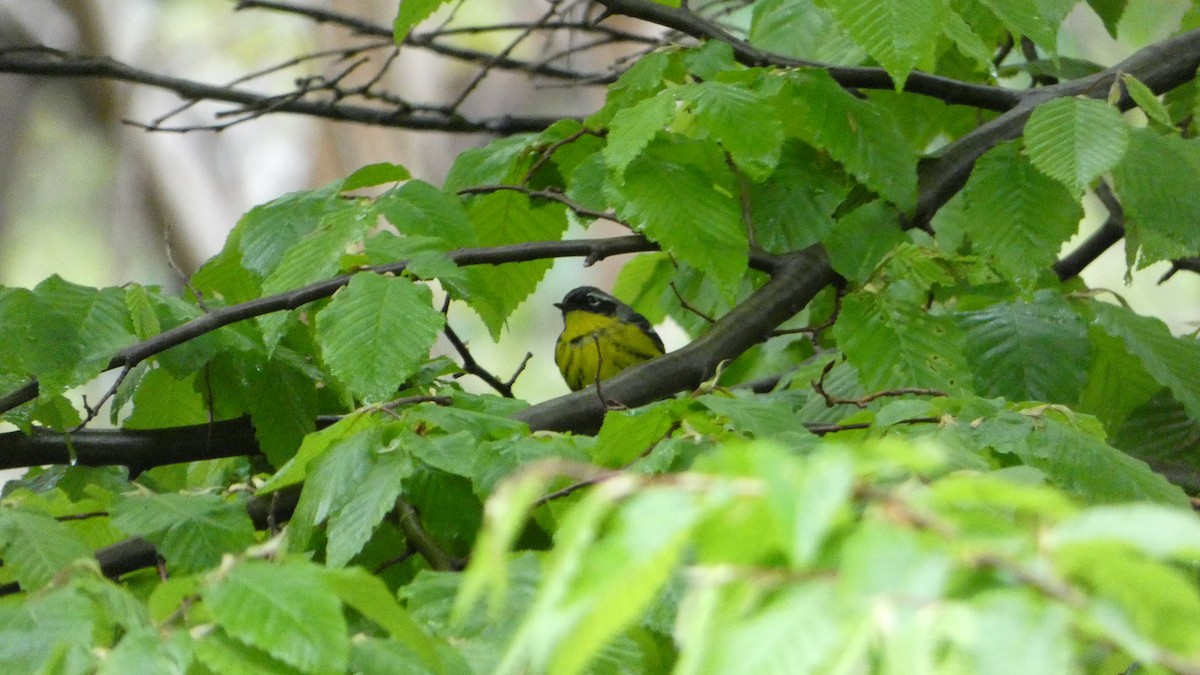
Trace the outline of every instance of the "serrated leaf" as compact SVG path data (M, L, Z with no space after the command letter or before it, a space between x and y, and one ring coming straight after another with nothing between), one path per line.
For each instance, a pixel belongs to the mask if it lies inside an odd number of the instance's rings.
M230 244L236 244L241 255L240 264L260 277L264 277L271 273L283 258L287 251L331 214L343 210L354 208L354 204L340 197L341 182L337 181L318 190L289 193L266 204L254 207L241 218L230 237Z
M961 319L965 329L966 354L974 372L977 391L984 396L1001 396L1013 401L1032 400L1069 404L1078 402L1090 360L1090 353L1086 324L1060 294L1045 289L1037 293L1032 300L996 304L979 311L961 314Z
M184 631L173 632L169 637L160 635L158 631L152 628L144 628L125 635L105 657L97 675L125 675L129 673L145 672L166 675L185 675L192 660L192 641L190 635Z
M125 291L117 288L98 289L74 284L54 275L39 284L33 291L15 294L10 299L5 312L6 326L6 351L11 350L19 363L39 380L39 395L47 399L71 387L91 380L106 368L115 352L136 342L130 315L125 303Z
M1154 558L1186 561L1200 555L1200 520L1189 510L1170 508L1155 504L1128 504L1093 508L1057 525L1048 534L1044 542L1053 547L1096 541L1121 542Z
M1078 195L1098 177L1113 168L1120 160L1128 144L1129 127L1115 108L1095 99L1085 98L1058 98L1035 108L1025 127L1025 145L1032 164L1048 176L1059 181Z
M592 459L597 465L616 468L623 467L648 451L667 435L678 419L679 407L673 400L653 404L628 411L615 411L606 415L598 435Z
M302 237L286 251L276 267L262 283L263 294L276 294L296 289L317 281L330 277L339 272L339 264L348 247L359 243L368 229L374 226L374 210L364 209L360 210L341 210L324 218L319 225ZM296 320L296 312L281 311L260 316L257 320L263 332L263 340L271 352Z
M902 88L909 74L918 63L929 62L942 31L943 18L948 11L945 0L826 0L825 4L841 26L868 54L879 62L892 78L898 91Z
M862 384L868 390L914 387L932 388L952 392L964 389L970 375L962 353L961 336L949 317L930 314L925 308L871 293L856 293L846 297L833 332L848 361L858 370Z
M292 562L277 564L254 560L239 563L201 593L216 623L231 636L272 656L304 672L319 673L345 671L349 654L347 629L340 602L323 582L319 567L307 562Z
M830 63L853 64L862 62L866 54L850 39L827 11L810 0L766 0L755 3L748 37L751 44L774 53L795 58Z
M1113 171L1114 188L1124 209L1127 241L1126 245L1127 259L1131 265L1136 255L1139 269L1159 260L1194 255L1200 248L1200 195L1193 187L1200 181L1200 142L1175 136L1160 136L1148 128L1133 131L1126 155Z
M1153 471L1144 463L1108 445L1090 433L1085 433L1052 409L1034 409L1023 412L1005 411L977 422L969 432L979 443L1016 456L1024 463L1040 470L1057 486L1091 503L1109 503L1129 501L1152 501L1184 507L1190 502L1181 490Z
M1071 612L1064 606L1040 602L1032 595L1009 593L981 594L976 603L979 611L974 615L978 617L970 646L976 672L982 675L1002 675L1018 672L1034 675L1055 675L1074 671L1074 645L1071 638Z
M227 501L216 495L152 494L127 496L121 499L112 510L112 524L128 535L143 537L152 542L174 570L185 573L207 569L216 566L224 554L238 552L255 543L255 531L243 504Z
M992 49L987 45L982 37L955 11L947 11L943 20L942 33L953 42L961 53L975 61L977 65L984 67L989 74L996 78L996 67L993 62L994 54Z
M642 100L629 107L617 111L609 124L609 131L602 153L606 164L613 172L618 182L622 181L626 167L648 146L651 141L674 117L676 113L675 92L670 90Z
M401 44L410 31L418 24L433 14L441 6L449 0L402 0L399 7L398 13L393 23L393 38L396 44Z
M694 123L699 127L691 132L699 138L709 138L718 142L742 172L753 181L761 180L770 174L779 161L783 138L783 132L776 108L763 94L742 83L731 83L716 81L707 81L681 87L678 95L695 117Z
M386 446L383 427L376 423L360 429L351 424L343 427L335 434L309 434L294 460L282 469L279 476L268 485L274 487L288 484L302 473L305 483L289 528L289 545L292 550L305 550L314 529L326 521L349 501L360 483L372 469L374 453L380 448Z
M833 230L823 241L826 248L833 268L848 279L861 283L867 280L890 251L907 240L899 225L899 214L892 206L877 200L859 207L839 218Z
M1108 33L1113 37L1117 37L1118 25L1127 5L1127 0L1087 0L1089 5L1101 19Z
M1094 303L1098 325L1108 333L1123 340L1130 353L1139 360L1148 373L1160 383L1168 388L1193 419L1200 420L1200 364L1200 342L1192 338L1174 337L1164 323L1156 318L1138 315L1127 309L1102 303Z
M789 73L788 80L794 91L785 94L792 109L782 111L786 133L827 152L860 182L907 213L915 206L917 190L916 166L917 155L893 117L872 103L855 98L823 71L807 70Z
M682 261L711 273L728 296L739 286L748 262L748 243L735 179L716 147L709 143L674 138L655 142L627 168L624 184L609 186L619 214L632 222L649 238Z
M393 444L391 451L377 453L365 474L355 483L353 491L345 502L333 512L329 519L326 564L331 567L342 567L360 552L384 517L395 509L397 499L401 493L403 481L413 473L415 467L411 457Z
M850 180L830 161L809 146L793 141L784 147L779 163L766 180L748 185L751 216L756 242L768 252L780 254L805 248L822 240L834 227L833 213L843 201L850 190Z
M468 210L481 246L494 246L542 240L554 240L561 237L568 224L562 206L533 206L526 195L511 191L503 191L473 199ZM500 332L511 313L533 292L553 263L549 259L528 262L472 267L466 270L469 296L465 299L480 316L494 339L499 339Z
M998 145L979 159L962 193L950 202L960 208L940 211L932 223L936 229L945 224L961 227L968 233L978 253L1001 272L1017 279L1039 275L1054 262L1063 243L1074 234L1083 215L1079 202L1063 185L1040 172L1020 154L1015 141Z
M1057 46L1057 33L1062 22L1078 0L979 0L985 5L1015 34L1028 37L1044 49L1055 53Z
M318 383L310 374L289 365L280 358L272 358L260 367L255 373L248 402L252 425L261 450L273 466L279 467L294 455L303 438L314 430L318 404Z
M10 508L0 509L0 549L5 569L9 570L25 591L30 592L39 590L47 584L67 565L76 560L92 558L92 552L76 534L65 524L46 514Z
M132 397L133 411L124 422L124 427L130 429L147 429L205 423L209 421L209 413L203 397L195 388L195 377L176 378L164 368L154 368L144 375Z
M394 594L380 578L359 567L342 569L328 569L320 571L324 581L345 604L385 629L394 638L410 649L433 671L441 670L442 662L437 653L437 643L423 631L409 612L399 605Z
M317 339L329 369L358 397L367 402L384 401L395 392L428 356L430 347L444 325L444 316L432 307L432 294L426 287L415 284L407 279L370 274L357 274L316 317Z
M409 171L403 166L386 162L382 162L364 166L356 170L344 179L341 186L342 191L348 191L366 187L376 186L385 183L404 181L412 177Z
M696 621L690 641L685 639L693 662L703 659L703 672L720 673L724 675L778 675L819 672L820 665L828 662L839 648L843 659L848 659L843 642L843 627L825 608L837 605L837 597L830 585L813 583L788 586L751 613L736 612L729 606L713 608L711 603L692 602L714 613L705 621Z
M232 638L223 631L218 630L210 632L194 642L194 648L197 661L207 667L210 671L224 675L259 675L263 673L272 673L272 675L298 675L304 672L270 655L264 650L253 647L241 641Z
M1157 97L1152 90L1132 75L1122 72L1121 79L1131 97L1138 106L1150 119L1166 127L1174 126L1170 114L1165 106Z
M403 235L412 235L431 238L442 243L441 250L473 246L478 242L462 200L423 181L412 180L397 189L380 196L376 201L375 208Z

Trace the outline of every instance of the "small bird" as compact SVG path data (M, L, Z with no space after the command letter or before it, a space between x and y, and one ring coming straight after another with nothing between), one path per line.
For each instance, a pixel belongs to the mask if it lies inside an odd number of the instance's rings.
M594 287L584 286L568 292L561 303L554 303L563 313L564 329L556 343L555 360L569 388L576 391L614 376L627 368L663 355L665 351L662 341L646 318L618 299Z

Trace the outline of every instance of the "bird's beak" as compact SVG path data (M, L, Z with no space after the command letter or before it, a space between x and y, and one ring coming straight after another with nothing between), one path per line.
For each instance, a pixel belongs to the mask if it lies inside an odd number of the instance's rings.
M562 303L552 303L554 304L552 305L561 310L563 309L563 307Z

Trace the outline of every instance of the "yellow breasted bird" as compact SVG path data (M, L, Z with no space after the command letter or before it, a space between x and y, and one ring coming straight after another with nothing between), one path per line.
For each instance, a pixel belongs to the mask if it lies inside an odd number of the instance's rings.
M603 381L630 367L664 354L663 343L646 318L616 298L594 287L584 285L567 293L562 302L554 304L563 312L564 328L556 343L555 360L568 386L574 391L590 386L598 379Z

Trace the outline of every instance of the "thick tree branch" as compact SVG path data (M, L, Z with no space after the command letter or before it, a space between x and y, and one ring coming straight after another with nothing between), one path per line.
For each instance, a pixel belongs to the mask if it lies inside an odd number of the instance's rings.
M769 282L719 320L705 333L684 348L627 370L604 382L604 397L630 407L635 407L696 387L713 374L720 363L736 357L750 347L766 339L774 329L801 309L819 292L838 278L819 246L780 258ZM582 433L595 432L607 409L594 390L586 389L538 404L516 414L514 418L525 422L534 430L572 431Z

